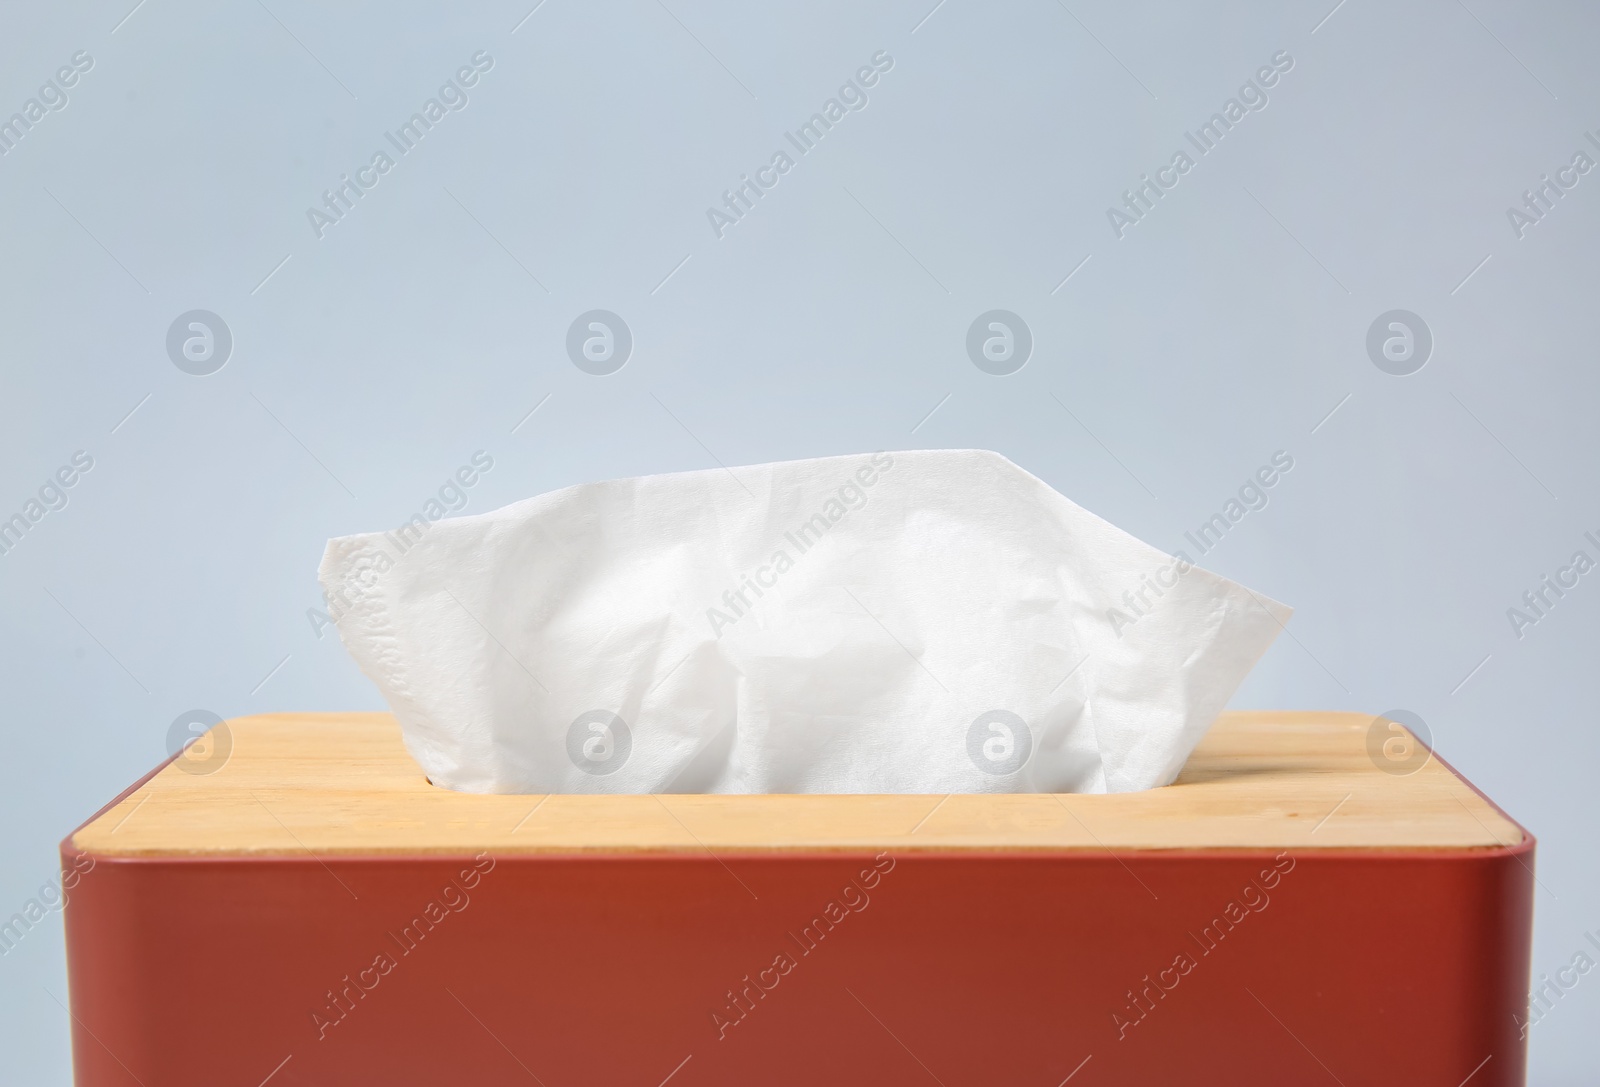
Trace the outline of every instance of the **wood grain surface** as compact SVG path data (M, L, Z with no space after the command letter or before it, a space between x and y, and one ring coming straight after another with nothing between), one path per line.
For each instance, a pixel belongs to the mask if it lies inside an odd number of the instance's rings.
M451 853L759 852L793 850L1108 850L1239 848L1472 849L1518 844L1521 830L1434 758L1408 776L1385 773L1366 754L1370 716L1352 713L1254 711L1225 713L1197 749L1175 785L1127 794L775 795L480 795L451 792L431 785L405 750L396 721L387 713L293 713L258 715L225 722L233 746L224 766L201 776L171 764L73 836L78 849L104 856L354 856Z

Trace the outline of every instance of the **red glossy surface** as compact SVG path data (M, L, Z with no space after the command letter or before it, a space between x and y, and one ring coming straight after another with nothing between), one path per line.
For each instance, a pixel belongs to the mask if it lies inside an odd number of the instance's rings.
M1302 851L1271 881L1271 852L903 854L866 889L872 856L501 857L468 888L472 859L99 860L74 890L66 914L77 1083L82 1087L337 1084L617 1085L1014 1084L1237 1084L1454 1085L1501 1087L1523 1083L1524 1047L1514 1022L1527 991L1533 840L1509 850ZM845 916L808 952L794 939L832 901ZM770 982L734 1026L719 1029L747 975L752 986ZM411 949L401 932L432 903L443 918ZM1243 918L1207 951L1230 901ZM1155 987L1137 1024L1128 996ZM328 992L352 992L336 1026Z

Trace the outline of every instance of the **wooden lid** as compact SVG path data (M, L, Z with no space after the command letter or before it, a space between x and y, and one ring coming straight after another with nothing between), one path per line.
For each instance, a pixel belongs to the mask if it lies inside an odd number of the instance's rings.
M475 795L432 787L402 745L397 723L386 713L269 714L229 720L232 754L216 772L197 775L171 763L73 836L77 849L107 857L258 856L666 852L813 850L1116 850L1230 848L1269 849L1449 849L1506 847L1523 841L1520 829L1434 758L1405 777L1383 771L1366 755L1370 716L1352 713L1251 711L1223 714L1172 786L1126 794L778 795Z

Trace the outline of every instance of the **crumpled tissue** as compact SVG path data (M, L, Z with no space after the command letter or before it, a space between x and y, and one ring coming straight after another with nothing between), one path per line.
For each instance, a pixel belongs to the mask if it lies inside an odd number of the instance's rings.
M1131 537L992 451L938 450L852 455L574 485L478 515L429 522L420 516L399 529L329 541L319 574L344 644L393 709L409 751L436 785L476 793L785 793L1122 792L1167 784L1288 618L1292 609Z

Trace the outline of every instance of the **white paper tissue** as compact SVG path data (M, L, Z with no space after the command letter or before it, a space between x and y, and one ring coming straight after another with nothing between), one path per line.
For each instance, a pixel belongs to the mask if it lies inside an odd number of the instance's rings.
M344 643L393 708L409 750L435 784L469 792L931 793L1136 790L1170 783L1204 732L1288 618L1290 608L1139 542L992 451L935 451L864 454L575 485L479 515L330 540L319 573Z

